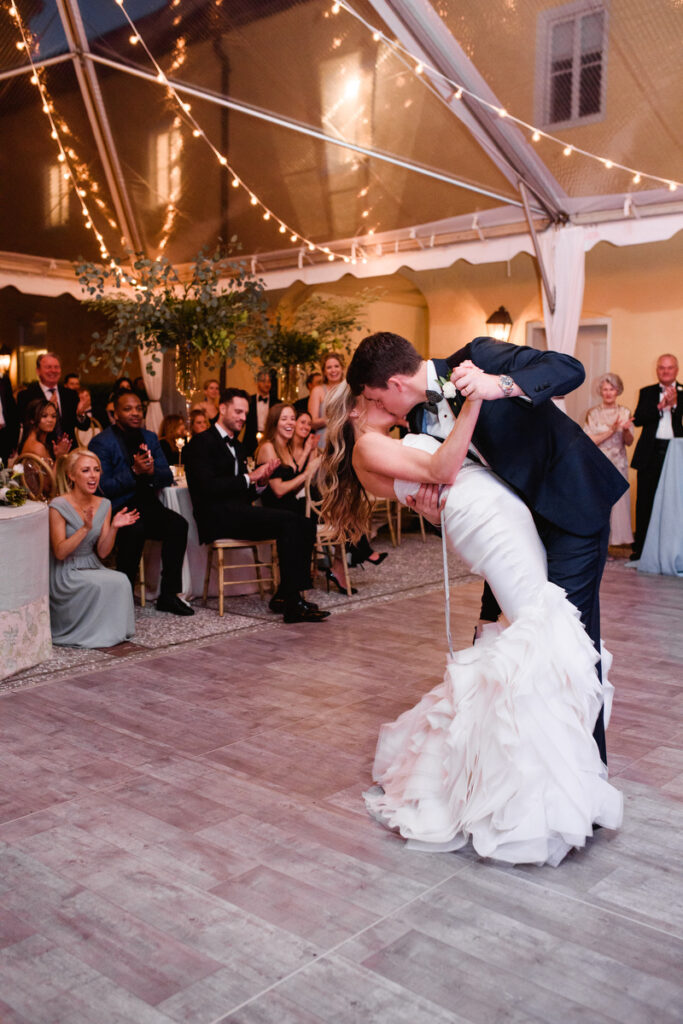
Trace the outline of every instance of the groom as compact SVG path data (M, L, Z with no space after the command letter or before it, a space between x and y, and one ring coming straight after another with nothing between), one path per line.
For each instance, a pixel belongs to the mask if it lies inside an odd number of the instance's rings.
M578 425L548 400L578 388L585 376L582 365L570 356L502 343L486 337L477 338L448 358L425 361L405 338L383 331L362 340L347 371L347 381L354 394L362 394L396 416L408 416L411 431L445 438L466 397L484 399L473 435L471 454L509 485L528 505L547 553L549 580L561 587L579 611L583 623L598 652L600 648L599 586L607 554L610 509L627 488L627 482ZM495 620L500 611L487 585L481 617ZM593 732L602 758L607 763L602 711ZM440 381L452 379L458 390L454 399L445 399Z

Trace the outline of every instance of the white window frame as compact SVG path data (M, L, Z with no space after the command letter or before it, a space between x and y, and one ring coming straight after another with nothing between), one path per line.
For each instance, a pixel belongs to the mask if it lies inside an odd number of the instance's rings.
M156 208L178 200L182 184L182 170L181 161L183 146L182 132L179 127L171 126L163 131L155 133L150 140L150 155L151 207ZM177 158L173 162L172 155L174 136L177 144Z
M537 24L535 91L535 122L549 129L555 130L601 122L606 116L606 101L609 0L574 0L574 2L539 12ZM574 33L575 43L572 67L572 88L571 117L562 121L551 121L551 88L552 36L554 27L560 22L569 21L577 22L583 15L603 13L603 25L602 56L599 111L583 116L578 115L580 80L580 33L575 26Z
M50 164L45 168L44 183L44 219L46 228L56 228L64 226L69 222L70 189L70 182L64 178L64 165L59 163Z

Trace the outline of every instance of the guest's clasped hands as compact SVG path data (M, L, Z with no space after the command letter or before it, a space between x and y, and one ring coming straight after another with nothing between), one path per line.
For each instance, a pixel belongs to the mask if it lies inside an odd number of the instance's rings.
M61 456L68 454L72 446L71 440L67 434L62 434L53 444L53 448L55 460Z
M142 444L137 452L133 456L132 472L136 475L152 475L154 472L154 461L149 448L146 444Z

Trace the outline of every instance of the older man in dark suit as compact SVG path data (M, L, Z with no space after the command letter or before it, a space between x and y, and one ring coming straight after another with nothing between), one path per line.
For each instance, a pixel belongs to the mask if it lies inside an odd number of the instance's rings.
M52 402L58 409L58 420L54 435L55 440L65 433L69 437L73 446L77 443L75 431L77 427L83 430L89 430L90 420L86 403L79 397L78 392L59 384L61 365L58 357L53 353L47 353L39 356L36 364L38 379L27 386L17 397L17 404L20 418L23 424L28 404L35 399L44 399Z
M272 538L276 539L281 580L279 590L270 602L271 611L282 613L286 623L322 621L328 614L304 599L302 593L310 584L310 568L316 529L314 520L286 510L259 507L252 504L279 464L277 458L252 470L247 470L245 451L238 438L248 413L248 396L244 390L228 387L222 392L217 423L195 436L185 449L186 474L201 543L208 543L221 537L256 541Z
M642 388L634 415L634 425L643 428L634 452L631 465L637 472L636 525L634 546L631 558L638 559L642 553L657 488L669 442L673 437L683 437L683 385L677 381L678 361L674 355L664 354L659 357L656 368L658 383Z
M268 370L263 369L258 372L256 379L256 392L248 398L248 409L244 427L243 444L245 456L250 458L255 453L264 431L270 406L277 403L277 397L273 395L271 374Z

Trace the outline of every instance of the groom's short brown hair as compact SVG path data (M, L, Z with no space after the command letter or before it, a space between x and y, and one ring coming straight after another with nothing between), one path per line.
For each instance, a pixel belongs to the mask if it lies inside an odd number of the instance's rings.
M396 374L411 376L417 372L421 363L421 356L408 340L399 335L388 332L377 332L363 339L354 354L347 372L347 382L353 394L358 395L362 393L364 387L385 388L390 377Z

